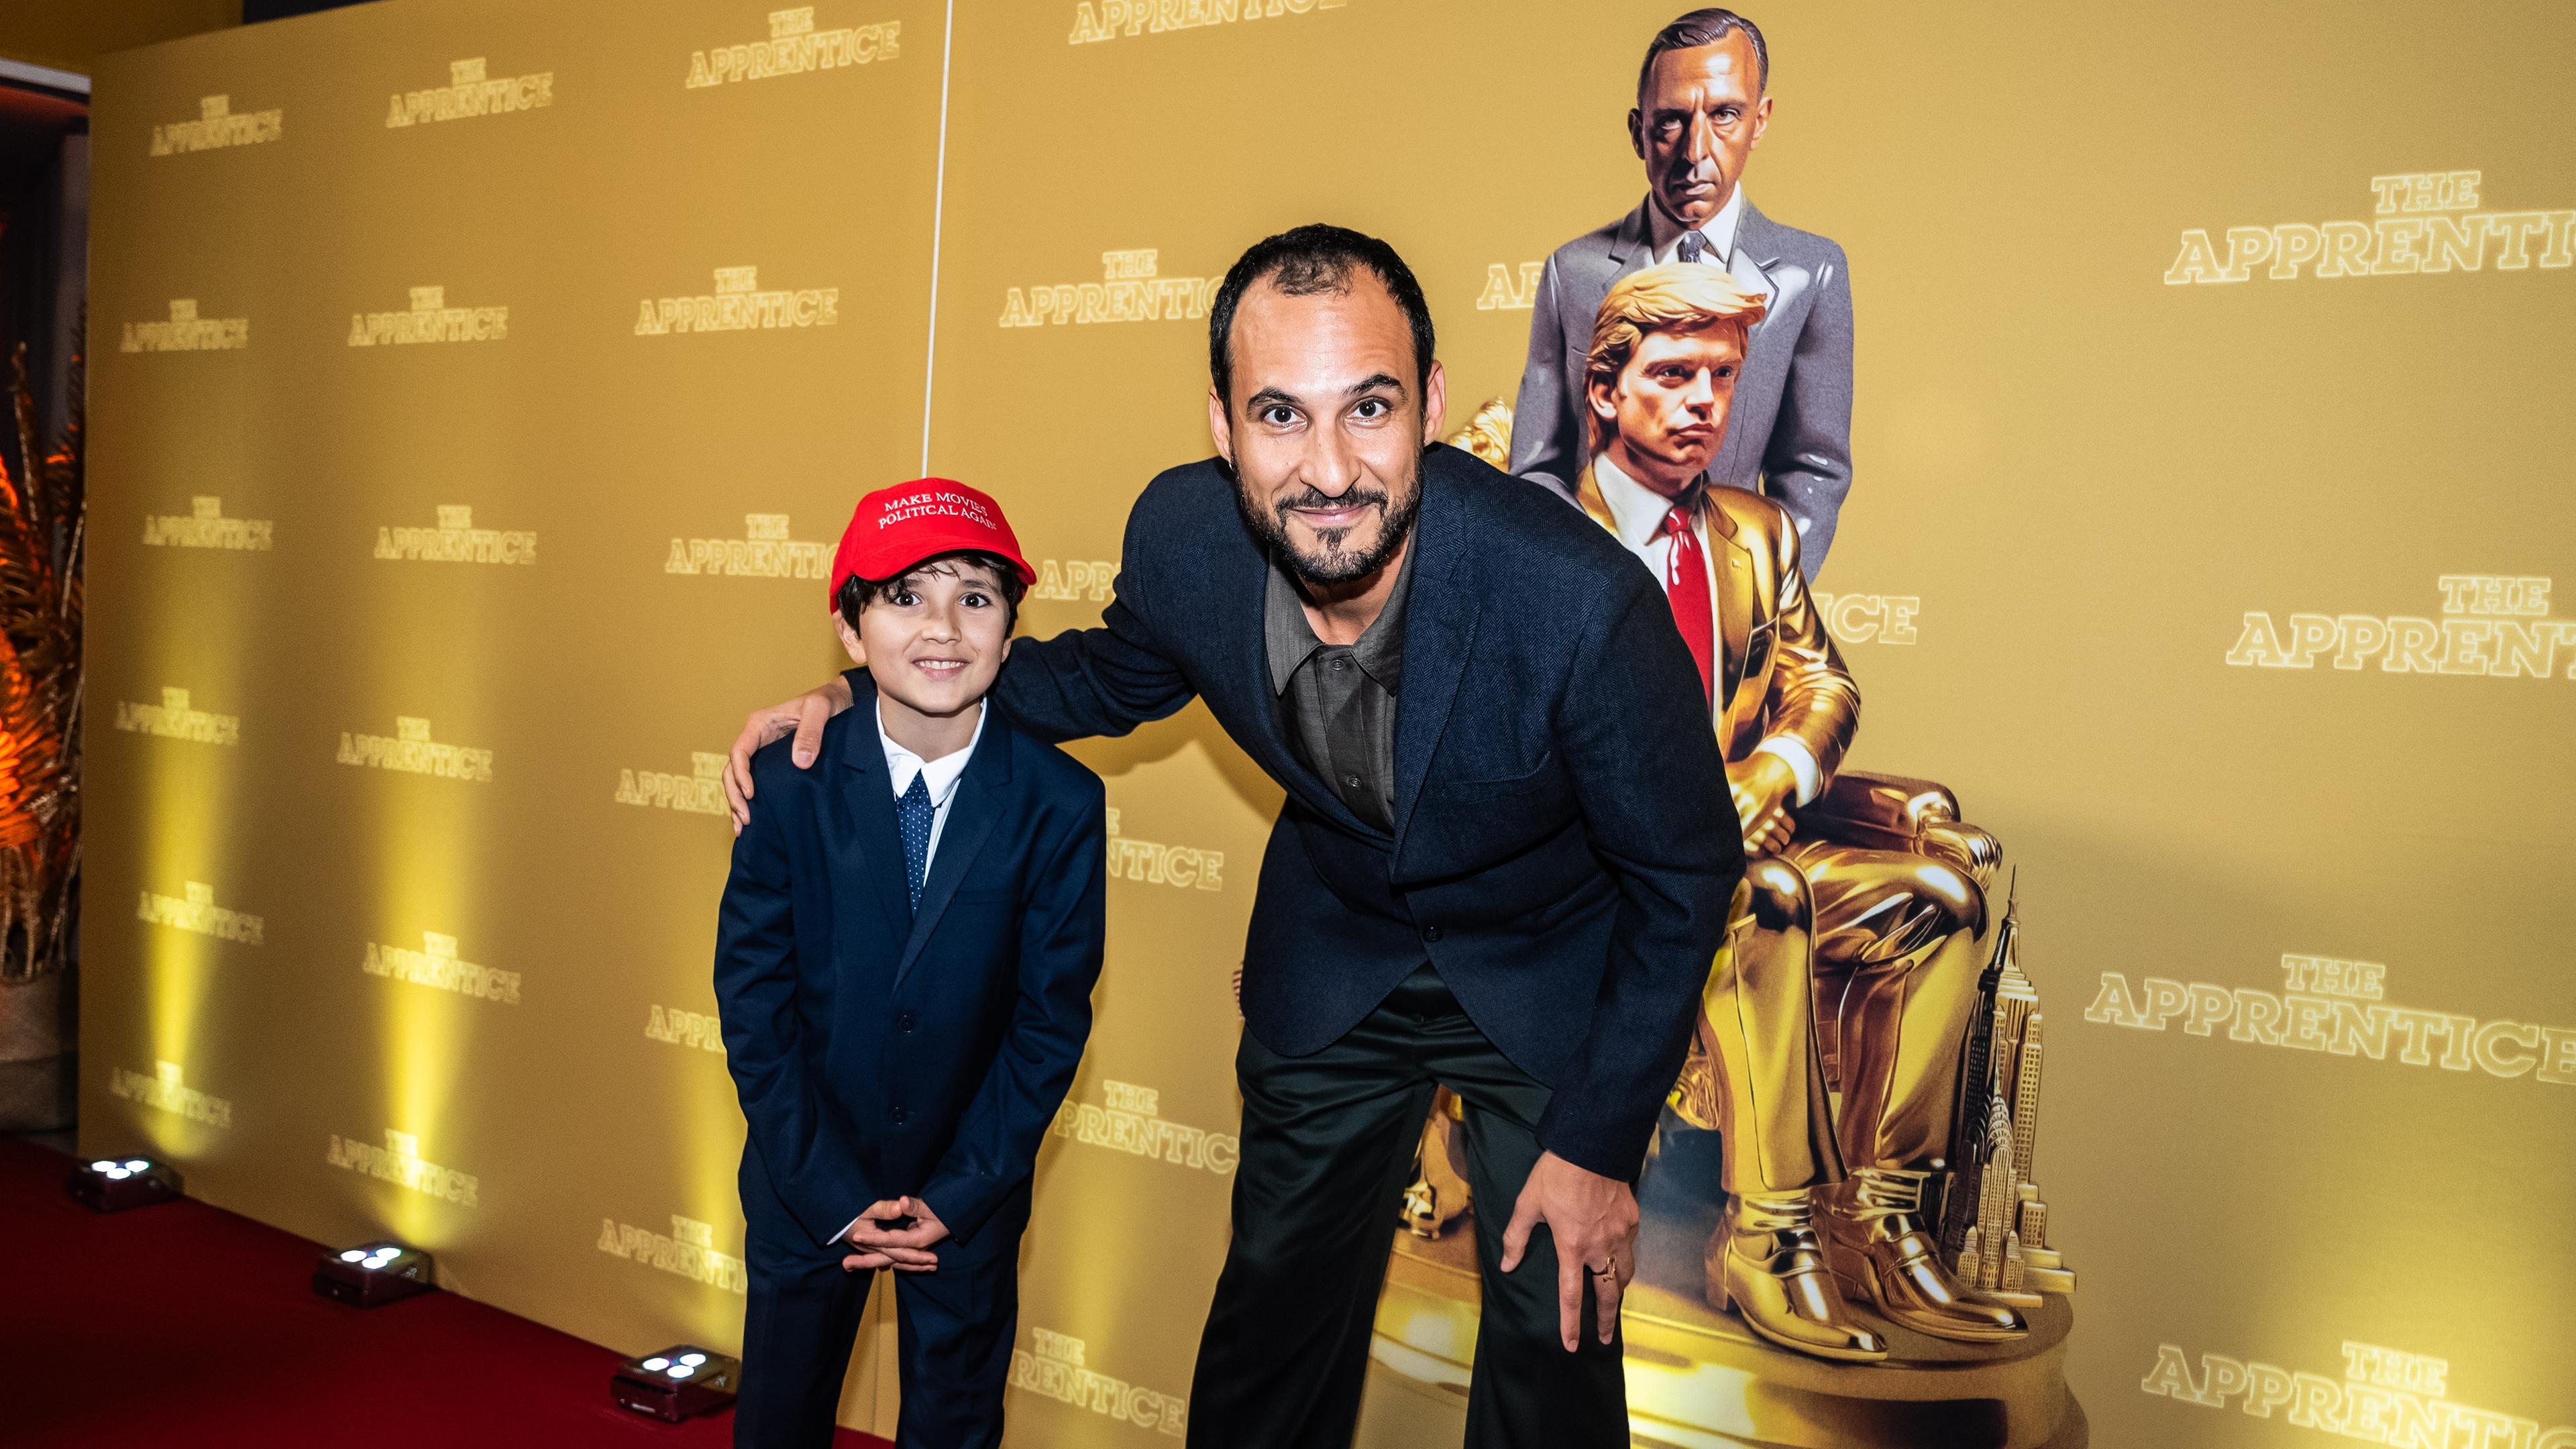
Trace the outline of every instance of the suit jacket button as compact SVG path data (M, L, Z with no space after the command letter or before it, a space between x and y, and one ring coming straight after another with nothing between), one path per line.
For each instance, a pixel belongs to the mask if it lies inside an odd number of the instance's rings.
M915 1017L909 1013L904 1013L898 1017L897 1024L900 1030L908 1033L915 1029L916 1022Z
M904 1124L907 1119L907 1112L905 1108L899 1106L892 1109L891 1116L893 1122L898 1125Z
M1442 939L1442 929L1436 925L1429 925L1424 928L1422 934L1425 941L1436 942Z

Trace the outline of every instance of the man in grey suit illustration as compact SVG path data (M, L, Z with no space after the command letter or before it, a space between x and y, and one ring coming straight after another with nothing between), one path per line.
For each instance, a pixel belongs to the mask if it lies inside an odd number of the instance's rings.
M1649 266L1682 261L1718 266L1768 301L1765 319L1753 328L1727 439L1707 471L1710 482L1764 493L1786 510L1798 533L1806 574L1813 579L1826 558L1850 479L1852 316L1845 255L1832 240L1777 224L1753 207L1741 188L1743 173L1768 124L1767 47L1756 25L1732 11L1710 8L1684 14L1659 32L1648 47L1628 128L1634 149L1645 164L1650 190L1631 214L1565 244L1550 257L1537 288L1528 354L1515 411L1510 471L1546 483L1571 500L1586 461L1585 367L1598 308L1617 278Z

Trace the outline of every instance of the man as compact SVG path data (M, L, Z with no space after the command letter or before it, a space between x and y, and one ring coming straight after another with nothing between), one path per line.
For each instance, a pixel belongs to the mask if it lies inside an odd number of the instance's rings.
M1261 241L1232 267L1211 308L1210 424L1220 457L1163 473L1135 503L1103 627L1017 644L993 694L1026 730L1050 739L1126 732L1198 698L1286 794L1260 873L1241 987L1243 1117L1230 1246L1193 1377L1189 1438L1203 1446L1346 1445L1354 1427L1391 1228L1423 1118L1441 1084L1464 1100L1475 1194L1512 1211L1478 1217L1484 1305L1466 1421L1471 1446L1623 1446L1628 1442L1617 1308L1635 1266L1636 1178L1743 868L1734 822L1702 807L1726 779L1693 664L1649 578L1579 514L1436 440L1446 409L1431 320L1413 274L1384 242L1316 225ZM847 702L835 689L753 715L735 751L731 787L750 748Z
M1701 9L1679 17L1655 36L1646 54L1628 127L1633 149L1646 165L1649 193L1628 216L1567 243L1552 255L1539 283L1517 407L1512 472L1540 480L1570 498L1587 459L1586 356L1597 308L1615 279L1644 267L1677 262L1711 266L1765 299L1765 319L1753 328L1734 407L1734 428L1706 466L1710 483L1762 493L1777 502L1795 526L1808 577L1822 569L1850 481L1852 314L1845 257L1833 241L1774 223L1746 200L1741 177L1771 118L1765 41L1753 23L1725 9Z
M1925 856L1800 837L1794 811L1824 793L1856 731L1859 696L1797 568L1801 542L1781 506L1746 491L1707 487L1705 467L1726 436L1763 297L1717 269L1675 263L1630 274L1608 289L1585 353L1590 463L1578 477L1577 502L1658 580L1704 685L1694 716L1714 722L1750 862L1744 910L1730 925L1732 947L1709 978L1696 1048L1674 1096L1684 1123L1723 1131L1727 1216L1705 1259L1708 1297L1774 1343L1820 1357L1861 1362L1886 1357L1885 1341L1840 1312L1836 1290L1916 1332L1963 1342L2000 1342L2026 1331L2016 1310L1963 1289L1938 1261L1921 1197L1949 1145L1963 1028L1976 997L1983 896L1964 871ZM1837 1120L1815 1036L1818 1015L1834 1022L1844 1104ZM1809 1190L1825 1207L1820 1235Z

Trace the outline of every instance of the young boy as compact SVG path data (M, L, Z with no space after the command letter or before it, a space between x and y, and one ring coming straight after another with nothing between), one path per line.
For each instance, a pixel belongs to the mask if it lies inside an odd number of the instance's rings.
M784 739L753 758L758 803L737 843L721 910L714 975L728 1057L750 1132L740 1172L749 1284L735 1444L766 1449L828 1445L848 1359L874 1268L894 1269L901 1338L899 1445L997 1446L1015 1323L1017 1246L1028 1220L1033 1160L1084 1048L1104 941L1104 791L1099 778L1067 755L1016 731L983 700L1009 650L1017 603L1034 577L997 505L979 490L934 477L878 491L862 499L837 552L830 588L838 634L853 660L854 706L830 722L815 769L794 768Z

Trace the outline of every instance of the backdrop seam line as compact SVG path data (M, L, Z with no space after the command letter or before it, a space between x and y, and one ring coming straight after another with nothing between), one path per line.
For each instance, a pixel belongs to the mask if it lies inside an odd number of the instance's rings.
M949 111L951 60L953 52L954 0L947 0L943 30L942 84L935 185L929 308L925 358L924 403L921 460L921 475L929 476L931 424L934 387L938 294L944 208L945 147Z

